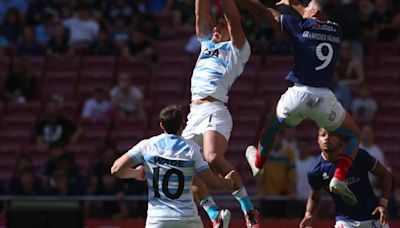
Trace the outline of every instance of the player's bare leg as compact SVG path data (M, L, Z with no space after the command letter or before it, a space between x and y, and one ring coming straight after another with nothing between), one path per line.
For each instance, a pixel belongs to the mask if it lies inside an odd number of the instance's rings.
M268 117L264 128L263 129L258 146L258 148L253 146L249 146L246 151L246 157L249 164L252 170L254 177L260 174L269 156L269 154L273 147L275 142L276 134L279 130L288 125L284 123L283 119L279 119L275 111L270 113Z
M204 154L205 158L210 165L220 174L224 176L235 168L226 160L224 156L228 148L228 142L224 136L216 131L208 131L204 133L203 140L203 144ZM242 210L245 216L246 220L247 227L259 227L260 222L258 212L254 207L247 193L240 176L238 172L236 172L232 177L235 183L235 191L232 192L232 195L239 201Z
M193 180L192 187L192 189L195 199L199 204L199 205L203 207L212 222L213 228L228 228L230 222L231 214L229 210L225 209L219 209L212 197L210 195L206 186L200 179L195 176Z
M360 131L350 114L346 112L344 121L341 126L337 129L332 132L344 138L348 139L347 145L344 152L338 156L338 160L334 176L331 181L329 187L331 192L337 193L342 197L344 201L351 205L357 204L357 199L355 196L347 186L345 182L348 170L351 166L353 160L357 154L358 149L360 141Z

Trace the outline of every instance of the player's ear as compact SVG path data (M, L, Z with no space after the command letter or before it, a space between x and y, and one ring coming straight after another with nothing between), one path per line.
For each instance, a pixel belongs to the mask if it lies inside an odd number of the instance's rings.
M165 129L161 121L159 124L159 125L162 130L165 131Z

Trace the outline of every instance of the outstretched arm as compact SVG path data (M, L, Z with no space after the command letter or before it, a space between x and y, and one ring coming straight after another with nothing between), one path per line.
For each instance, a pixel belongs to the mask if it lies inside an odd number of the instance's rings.
M287 5L292 7L293 8L302 16L304 15L305 6L304 6L299 2L296 0L282 0L279 2L275 4L278 5Z
M274 9L264 6L260 1L256 0L236 0L238 3L250 12L258 16L267 21L270 25L276 29L280 30L280 12Z
M231 39L233 43L236 48L242 48L245 43L246 39L241 23L241 17L238 9L234 1L235 0L222 0L222 5L229 32Z
M322 192L321 190L310 190L306 208L306 212L304 217L300 224L300 228L304 228L311 227L313 217L318 209L319 204L320 204Z
M379 213L380 217L380 223L383 224L387 224L388 222L388 213L387 209L388 203L388 197L389 199L391 193L390 192L392 185L392 177L390 171L388 170L382 165L378 162L377 162L375 167L371 172L378 177L380 182L381 182L381 198L379 204L375 209L372 214L374 215Z
M212 21L210 11L210 0L196 0L195 5L196 28L196 33L199 38L202 38L208 35L212 32Z

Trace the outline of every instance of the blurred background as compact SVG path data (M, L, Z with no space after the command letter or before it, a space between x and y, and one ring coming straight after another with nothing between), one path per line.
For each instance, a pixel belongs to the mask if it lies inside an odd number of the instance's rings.
M194 0L0 0L0 225L12 227L80 227L85 221L88 228L91 221L127 221L138 218L143 220L146 216L146 184L134 180L122 181L110 175L110 167L116 158L142 139L159 133L158 114L161 108L168 104L180 104L187 113L190 101L190 76L200 48L194 32ZM279 31L275 31L266 23L242 11L243 25L252 48L252 54L242 75L233 86L230 93L229 107L233 116L234 125L227 157L240 173L251 196L255 198L264 218L297 220L303 216L308 189L306 177L307 168L319 153L317 142L317 126L308 120L298 127L280 132L281 140L269 162L269 168L283 172L268 172L256 181L252 176L249 167L243 163L246 145L256 143L266 115L277 101L288 85L284 78L292 66L291 45L287 36ZM390 209L391 219L398 219L399 196L400 170L400 52L400 0L333 0L336 4L332 20L340 24L344 31L340 59L334 78L333 90L341 103L354 117L362 130L362 145L392 171L394 180ZM230 194L216 194L217 204L230 209L241 218L239 206ZM331 201L325 200L319 215L320 220L328 219L332 227L334 213ZM281 12L298 16L291 8L279 6ZM212 11L215 17L220 10L218 4L213 2ZM297 222L288 223L284 227L296 227ZM372 179L373 186L380 186L376 180ZM62 220L60 214L71 216ZM272 0L265 4L274 5ZM51 218L57 218L54 224Z

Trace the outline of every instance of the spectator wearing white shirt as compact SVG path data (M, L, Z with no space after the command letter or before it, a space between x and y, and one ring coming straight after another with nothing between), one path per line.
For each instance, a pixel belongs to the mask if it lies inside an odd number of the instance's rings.
M84 118L96 118L94 119L107 117L111 108L111 104L109 100L108 100L105 92L106 92L104 87L100 85L96 85L93 90L93 97L85 101L84 107L81 116Z
M307 172L312 163L314 162L316 157L310 154L311 150L309 142L304 138L300 138L297 144L298 146L299 156L297 160L296 159L297 189L297 199L307 199L309 191L309 186L307 176Z
M387 167L384 155L381 149L374 141L374 133L373 128L369 125L365 125L361 130L361 137L360 148L365 149L369 154L377 159L383 166ZM379 186L378 179L373 175L369 174L369 178L371 182L374 192L378 194L380 190L379 191Z
M352 112L354 117L360 119L362 119L368 122L372 120L373 119L375 114L378 109L378 106L376 100L371 96L369 88L366 84L362 84L359 93L359 95L353 100L352 105Z
M111 100L112 104L118 111L118 113L122 113L127 117L138 117L144 119L146 118L145 109L143 98L143 93L138 87L131 85L131 81L129 75L125 73L120 73L118 80L118 85L113 87L110 93Z
M69 29L70 39L69 38L70 44L89 42L94 41L99 31L100 27L98 22L92 18L91 9L87 4L83 4L78 7L76 16L68 19L64 20L63 25Z

